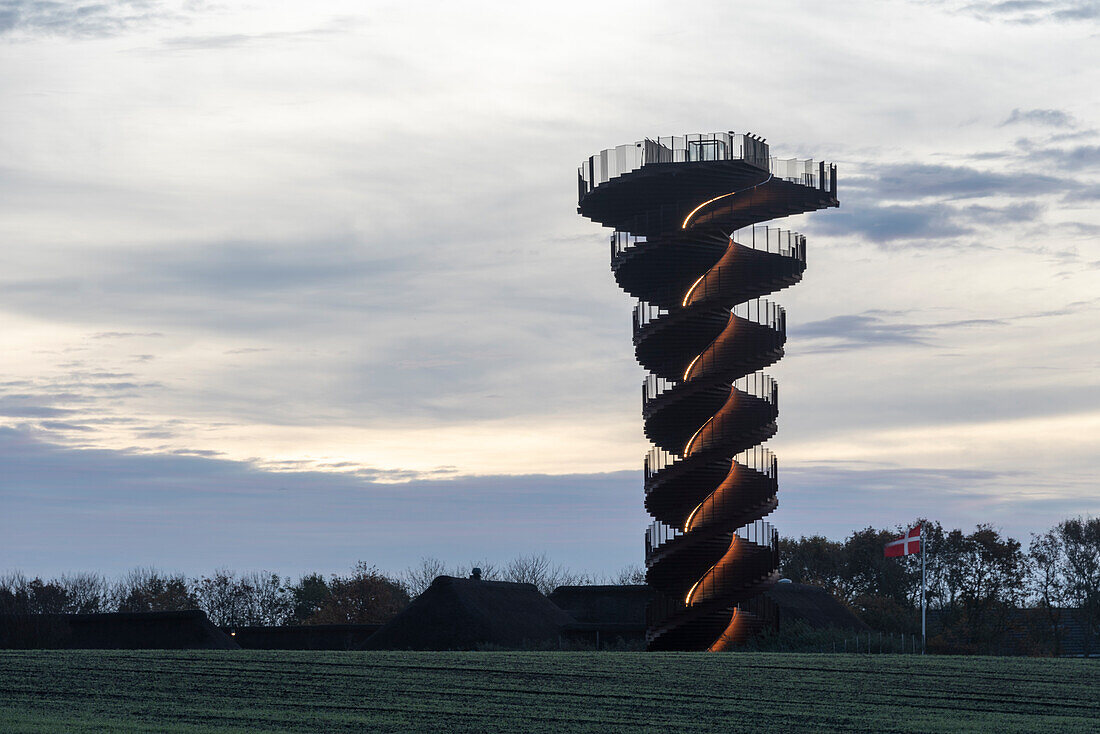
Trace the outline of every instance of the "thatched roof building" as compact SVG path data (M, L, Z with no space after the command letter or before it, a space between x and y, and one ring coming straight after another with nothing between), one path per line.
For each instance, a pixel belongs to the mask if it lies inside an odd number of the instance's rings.
M534 585L440 576L403 611L368 638L361 649L460 650L488 645L516 647L556 640L561 626L572 621L571 617L544 597Z
M238 645L209 621L205 613L199 610L166 612L82 614L0 615L0 648L39 649L238 649Z
M823 588L815 586L785 581L776 584L766 592L766 596L778 607L780 628L794 621L802 621L814 628L834 628L861 631L870 629L849 608Z

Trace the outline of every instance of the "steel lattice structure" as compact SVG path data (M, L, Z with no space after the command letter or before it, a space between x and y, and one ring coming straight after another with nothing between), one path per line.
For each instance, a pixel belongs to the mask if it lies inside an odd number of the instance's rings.
M785 311L763 297L798 282L806 266L804 236L757 224L779 217L837 206L835 166L809 160L772 158L762 138L729 132L650 139L605 150L583 162L579 172L579 213L616 231L611 235L611 266L619 286L638 299L633 322L636 358L648 372L642 390L644 430L655 446L645 460L645 506L656 520L646 533L647 582L657 591L648 611L648 643L651 650L725 649L761 626L768 615L758 595L778 579L777 532L762 519L777 507L777 461L761 444L776 433L777 393L775 381L760 371L781 358L785 340Z

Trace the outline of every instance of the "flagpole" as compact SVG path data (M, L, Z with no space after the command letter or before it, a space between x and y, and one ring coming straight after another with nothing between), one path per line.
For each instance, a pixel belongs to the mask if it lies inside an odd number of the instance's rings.
M922 521L920 534L921 566L921 607L922 629L922 655L925 655L926 641L926 598L925 561L926 549L924 524Z

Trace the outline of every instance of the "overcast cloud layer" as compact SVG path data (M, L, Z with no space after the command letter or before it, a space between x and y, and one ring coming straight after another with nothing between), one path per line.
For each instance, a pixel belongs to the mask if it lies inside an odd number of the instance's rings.
M837 161L842 208L782 221L810 238L805 282L776 296L788 309L788 356L771 371L780 381L781 531L839 537L865 524L894 525L923 514L956 526L990 521L1023 538L1069 514L1096 513L1100 462L1100 99L1100 6L1091 2L907 2L700 4L685 23L682 5L606 3L523 5L324 2L287 8L198 2L62 3L0 0L0 339L0 564L39 573L151 563L195 573L216 565L340 571L360 558L395 570L431 554L457 562L545 551L578 568L607 572L641 560L641 426L627 297L613 285L604 231L575 214L575 165L598 149L651 136L734 129L766 135L774 154Z

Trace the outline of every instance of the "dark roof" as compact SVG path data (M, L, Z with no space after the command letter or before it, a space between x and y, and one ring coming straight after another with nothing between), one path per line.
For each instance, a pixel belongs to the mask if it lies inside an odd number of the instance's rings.
M829 627L863 631L869 629L849 608L823 588L815 586L791 582L780 582L764 593L779 607L779 619L781 627L790 622L800 620L815 628L824 628Z
M565 611L580 624L646 625L646 607L653 594L652 589L646 585L594 585L592 586L559 586L548 596L549 600Z
M503 647L517 647L556 638L562 626L573 621L571 617L548 600L533 585L440 576L402 612L367 639L361 649L400 649L433 650L473 649L481 645L497 645Z
M19 615L0 615L0 647L63 649L236 649L240 647L209 621L205 613L199 610L133 613Z

